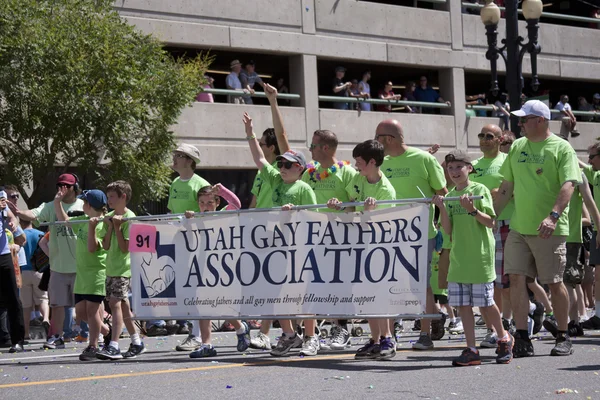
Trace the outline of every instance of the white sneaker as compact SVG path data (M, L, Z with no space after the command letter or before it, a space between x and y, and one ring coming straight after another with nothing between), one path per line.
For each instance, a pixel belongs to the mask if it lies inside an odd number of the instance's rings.
M350 342L351 337L348 331L344 328L338 327L335 332L335 335L333 335L330 346L332 350L342 350L351 347Z
M497 348L498 346L498 339L496 333L493 331L488 330L487 334L481 342L479 347L488 348Z
M454 324L452 322L449 326L449 333L452 334L462 334L464 333L464 329L463 325L462 320L458 319L457 320Z
M299 346L303 346L303 342L302 337L296 334L295 336L289 337L284 334L283 333L277 344L275 348L269 353L273 356L284 356L293 348Z
M302 350L300 351L300 355L309 356L313 356L317 355L319 348L319 341L316 336L305 336L305 338L302 346Z
M184 351L189 352L194 351L198 349L202 346L202 344L201 340L197 337L192 335L188 335L184 341L179 345L176 346L176 351Z
M253 338L251 338L249 347L253 349L264 350L271 350L271 344L269 336L266 335L261 332L257 332L259 333Z

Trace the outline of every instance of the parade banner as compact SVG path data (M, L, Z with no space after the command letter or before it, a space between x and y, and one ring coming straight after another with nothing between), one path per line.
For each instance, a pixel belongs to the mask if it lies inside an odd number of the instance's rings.
M200 218L172 221L132 223L130 230L133 307L137 319L188 319L320 315L346 316L415 314L424 312L426 298L428 221L429 206L425 204L412 204L363 213L322 213L311 211L271 211L222 215L217 212Z

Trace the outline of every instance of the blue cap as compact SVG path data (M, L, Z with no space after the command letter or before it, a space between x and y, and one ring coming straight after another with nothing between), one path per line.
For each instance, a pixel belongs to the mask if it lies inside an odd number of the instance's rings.
M96 209L99 209L107 205L107 197L103 191L96 189L91 190L84 190L77 198L87 201L89 205Z

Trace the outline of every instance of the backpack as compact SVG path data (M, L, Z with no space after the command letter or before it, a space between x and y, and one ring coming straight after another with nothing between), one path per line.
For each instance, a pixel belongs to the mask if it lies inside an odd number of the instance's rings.
M38 272L44 272L49 266L49 258L43 251L40 247L38 240L38 245L32 254L30 259L33 269ZM43 236L44 235L40 235L40 241Z

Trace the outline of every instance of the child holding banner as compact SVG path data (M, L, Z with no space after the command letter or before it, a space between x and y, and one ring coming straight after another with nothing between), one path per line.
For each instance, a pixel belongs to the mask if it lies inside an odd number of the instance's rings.
M99 334L109 335L109 328L101 321L104 310L102 304L105 297L106 263L106 252L101 245L103 226L102 220L106 210L107 200L105 194L99 190L87 190L77 197L84 201L83 210L87 215L69 218L61 203L67 191L67 187L59 186L54 201L55 210L58 221L89 220L89 223L73 224L73 230L77 236L75 255L76 259L76 276L73 290L75 299L75 305L77 316L89 324L89 344L79 356L80 361L95 360L98 352Z
M145 352L145 348L136 329L129 303L129 296L131 273L131 263L129 249L129 222L124 222L123 219L135 217L135 213L126 207L132 195L131 185L124 181L116 181L109 184L106 191L108 204L113 210L105 216L101 236L103 236L102 245L107 252L106 267L106 298L110 306L112 318L112 335L110 344L103 349L97 354L97 358L104 360L113 360L125 358L133 358ZM126 353L121 354L118 341L125 324L131 339L131 345Z
M364 206L352 207L346 210L351 211L357 210L372 211L379 207L390 207L394 205L377 205L377 200L396 200L396 193L394 187L379 169L384 159L384 149L382 144L375 140L368 140L357 145L353 150L353 154L358 172L346 188L347 194L352 202L364 202ZM359 348L355 356L356 359L378 359L383 360L393 358L396 353L396 345L392 337L389 319L368 319L371 332L371 340L364 346ZM336 198L332 198L327 203L330 208L340 209L341 201Z
M514 339L503 327L500 313L494 301L494 281L496 277L494 261L495 251L495 241L492 231L495 215L490 192L484 185L469 180L469 175L473 170L471 157L464 150L452 150L445 158L449 175L456 186L447 196L460 197L460 203L453 202L444 205L444 197L437 195L433 197L433 203L439 208L442 225L445 232L449 232L452 237L448 278L449 303L451 307L457 307L461 316L467 343L467 347L458 358L453 360L453 366L481 365L481 360L475 341L475 326L473 307L479 307L480 311L493 326L499 335L496 363L508 364L513 358L512 350ZM472 200L469 196L483 196L482 199Z
M252 118L245 112L243 118L246 136L256 166L260 169L262 178L271 185L273 206L286 206L281 209L290 209L292 205L302 205L317 204L315 195L311 187L300 179L306 168L306 159L301 152L289 150L276 158L278 170L267 161L253 131ZM291 349L303 344L303 340L296 334L291 320L279 320L283 333L275 348L269 353L274 356L285 356ZM319 341L314 332L314 324L310 330L310 322L306 326L305 332L313 335L307 337L303 346L304 355L315 355L319 348Z

